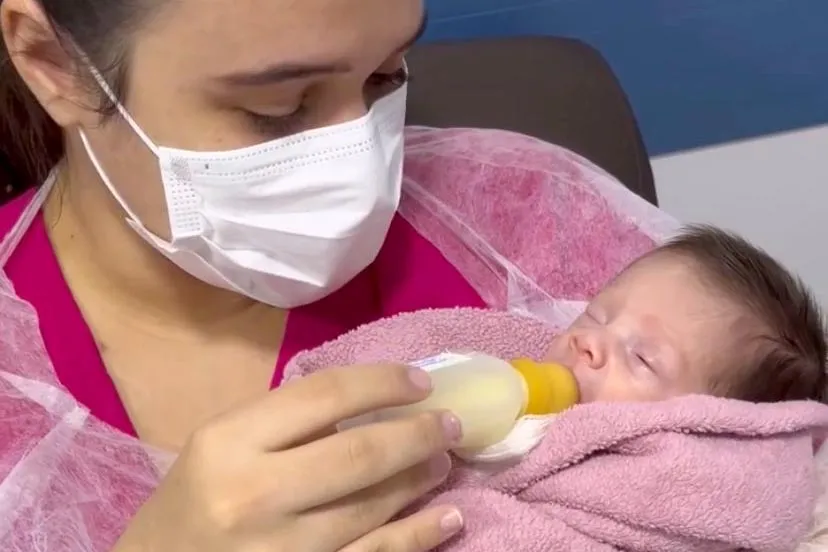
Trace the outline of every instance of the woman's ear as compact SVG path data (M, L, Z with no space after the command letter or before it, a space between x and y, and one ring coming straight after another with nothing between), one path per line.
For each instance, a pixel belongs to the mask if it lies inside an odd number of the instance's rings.
M61 39L37 0L0 0L0 30L12 63L32 94L56 123L64 128L94 124L99 119L94 109L96 100L84 83L88 69L78 63L79 55L67 49L72 47Z

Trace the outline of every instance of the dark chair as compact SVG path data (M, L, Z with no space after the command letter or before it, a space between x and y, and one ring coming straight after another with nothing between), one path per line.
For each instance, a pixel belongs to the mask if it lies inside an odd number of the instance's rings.
M499 128L523 133L563 146L584 156L614 175L630 189L652 203L657 204L652 168L631 107L613 72L600 54L593 48L577 40L547 37L530 37L427 44L419 45L407 56L412 75L408 113L409 124L443 127L468 127Z

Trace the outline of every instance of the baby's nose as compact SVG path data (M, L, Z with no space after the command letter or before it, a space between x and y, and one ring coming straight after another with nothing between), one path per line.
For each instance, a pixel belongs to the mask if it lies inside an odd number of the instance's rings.
M591 368L595 369L599 369L603 367L605 363L605 347L600 336L596 332L590 331L579 333L573 333L571 345L581 361Z

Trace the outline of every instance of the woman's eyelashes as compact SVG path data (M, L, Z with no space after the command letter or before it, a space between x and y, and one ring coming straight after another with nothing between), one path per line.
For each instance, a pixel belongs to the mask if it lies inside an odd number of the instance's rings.
M293 112L283 115L267 115L250 111L245 111L245 114L257 133L266 136L280 136L292 134L302 127L306 113L306 105L303 101Z
M383 87L387 87L390 91L395 90L410 81L410 76L405 67L401 67L394 71L386 73L381 72L377 72L371 75L366 83L367 86Z
M304 97L295 110L287 114L281 115L269 115L248 111L244 112L257 133L267 136L286 136L302 130L306 128L309 111L307 101ZM392 92L407 83L411 78L403 67L391 73L373 73L365 83L366 95L370 103Z

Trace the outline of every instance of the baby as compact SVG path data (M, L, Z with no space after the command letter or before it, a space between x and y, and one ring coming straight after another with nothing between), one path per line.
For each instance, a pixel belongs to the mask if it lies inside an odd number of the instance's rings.
M826 331L821 311L808 289L769 255L733 234L708 226L695 226L630 265L595 297L568 330L554 339L546 358L572 368L580 387L582 401L654 401L687 394L709 394L755 402L772 402L810 399L824 402L826 395Z
M582 403L554 417L521 420L511 434L532 445L521 449L520 461L496 465L458 462L445 485L418 507L449 503L462 511L466 530L442 549L451 552L647 551L794 550L809 530L819 489L813 453L828 430L828 408L824 405L826 389L826 339L821 311L806 287L768 255L735 235L707 226L697 226L637 260L609 283L565 332L556 335L543 322L493 310L451 309L412 312L370 323L337 340L295 357L287 373L298 376L330 365L419 359L447 349L473 349L506 359L526 356L554 361L571 369L579 386Z

